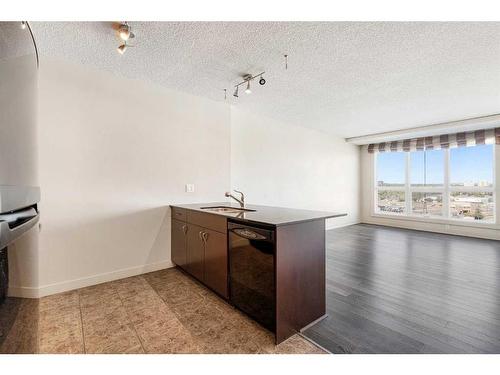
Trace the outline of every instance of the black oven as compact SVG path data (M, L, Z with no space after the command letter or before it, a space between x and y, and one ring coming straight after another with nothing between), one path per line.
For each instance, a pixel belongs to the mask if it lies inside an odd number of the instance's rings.
M228 222L229 244L229 265L230 297L231 303L266 328L274 332L276 324L275 319L275 233L273 229L247 225L234 222Z

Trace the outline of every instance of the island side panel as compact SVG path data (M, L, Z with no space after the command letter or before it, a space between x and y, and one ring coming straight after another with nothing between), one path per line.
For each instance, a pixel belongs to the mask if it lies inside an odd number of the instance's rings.
M299 331L304 327L325 315L326 311L325 246L325 219L317 220L277 227L276 233L276 343L278 344Z

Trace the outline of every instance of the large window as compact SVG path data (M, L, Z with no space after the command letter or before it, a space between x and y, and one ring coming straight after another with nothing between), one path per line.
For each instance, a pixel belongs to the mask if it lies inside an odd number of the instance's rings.
M389 152L376 154L375 212L381 214L448 219L474 222L495 223L494 164L494 145L479 145L479 146L409 152Z

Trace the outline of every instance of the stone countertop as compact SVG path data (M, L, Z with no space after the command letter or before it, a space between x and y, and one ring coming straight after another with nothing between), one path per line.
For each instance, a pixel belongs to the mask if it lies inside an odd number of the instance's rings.
M218 215L249 222L266 224L275 226L279 226L315 220L333 218L346 216L346 213L340 213L297 209L247 204L244 208L256 211L247 211L240 213L216 212L202 209L204 207L214 207L219 206L239 208L238 204L227 202L212 202L210 203L184 204L172 204L171 207L175 207Z

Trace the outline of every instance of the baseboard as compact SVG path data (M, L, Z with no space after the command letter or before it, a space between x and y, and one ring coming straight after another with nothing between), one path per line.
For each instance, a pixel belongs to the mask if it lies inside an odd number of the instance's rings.
M10 286L9 284L8 295L10 297L31 298L39 298L39 288L30 287L26 287Z
M476 229L484 233L475 233L470 231L464 233L462 228L470 229L470 227L455 226L452 224L437 224L436 227L431 226L426 228L423 228L410 222L409 223L403 222L378 222L377 220L365 219L360 222L360 224L374 225L386 227L390 227L418 231L435 233L447 235L466 237L491 240L499 240L498 229L483 228L479 227ZM438 227L440 225L445 225L449 227L446 229L442 229Z
M72 290L129 277L173 267L175 266L170 260L161 262L149 264L123 269L68 281L41 286L39 288L27 287L9 286L9 296L27 298L39 298L50 295Z

